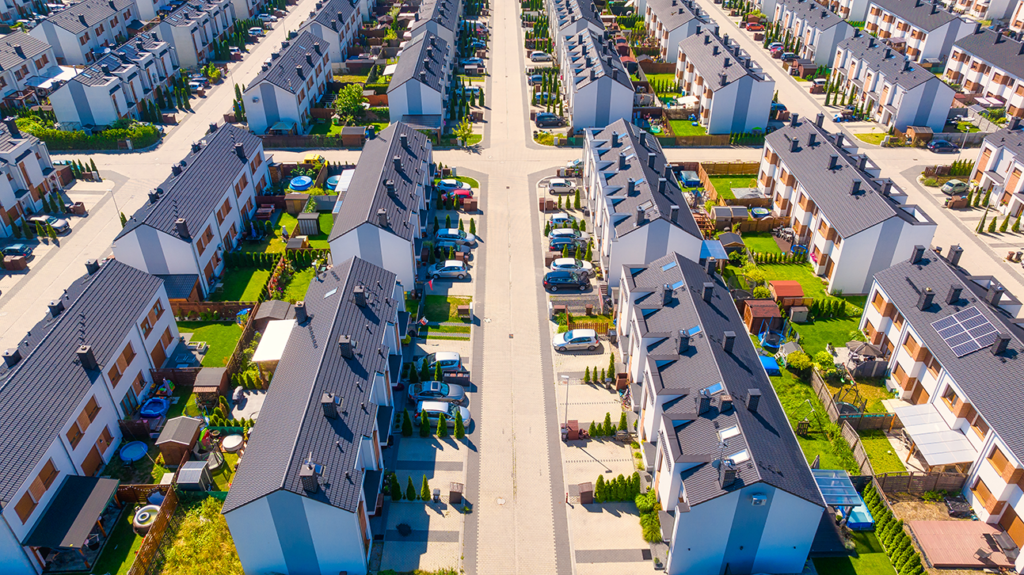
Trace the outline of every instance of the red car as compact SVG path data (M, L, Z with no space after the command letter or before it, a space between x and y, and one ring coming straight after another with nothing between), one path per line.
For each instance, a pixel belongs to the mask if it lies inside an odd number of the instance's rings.
M470 198L474 195L472 189L459 189L446 192L446 198L458 198L465 199Z
M745 28L749 31L757 32L764 31L764 26L759 23L749 23Z

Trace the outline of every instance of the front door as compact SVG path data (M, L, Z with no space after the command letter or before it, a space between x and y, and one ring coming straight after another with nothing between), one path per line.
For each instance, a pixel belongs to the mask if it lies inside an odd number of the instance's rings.
M158 341L151 353L151 357L154 368L159 369L161 368L166 359L166 353L162 341Z
M89 453L82 464L83 474L86 476L93 476L99 469L102 466L103 462L102 456L96 446L93 446Z

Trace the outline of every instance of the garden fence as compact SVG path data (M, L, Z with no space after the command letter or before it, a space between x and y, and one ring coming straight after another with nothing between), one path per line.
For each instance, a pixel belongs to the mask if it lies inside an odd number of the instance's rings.
M600 335L606 335L611 324L604 322L600 322L578 321L574 320L569 323L569 330L584 329L593 329Z
M171 307L173 315L177 318L198 318L204 313L212 314L219 320L232 320L238 312L247 309L253 309L258 305L257 302L201 302L171 301Z
M824 406L830 420L837 423L847 422L854 431L868 430L889 430L902 428L902 424L894 413L874 414L842 414L832 397L831 391L816 370L811 371L811 385L817 396Z
M876 485L881 491L903 492L915 494L941 490L957 492L962 490L967 480L967 474L946 472L897 472L895 473L886 473L875 476Z
M865 450L858 434L853 428L848 421L842 421L840 424L842 436L850 446L859 469L860 475L874 475L874 471L867 453Z
M323 135L265 135L259 136L262 140L265 149L286 149L299 148L303 149L320 148L349 148L358 149L362 147L361 145L357 146L351 141L339 135L335 136Z
M139 484L120 484L116 491L116 499L122 503L138 503L147 502L150 495L155 492L159 492L165 495L171 489L171 485Z
M742 233L749 232L765 232L770 231L780 226L788 225L788 221L786 218L771 216L755 220L750 220L736 224L738 232Z
M181 522L181 517L175 518L175 511L178 505L178 496L176 490L172 488L167 490L165 498L161 505L156 518L143 540L141 545L131 566L128 570L127 575L154 575L160 572L163 566L162 542L166 531L172 522L176 525Z
M731 135L706 135L704 136L678 136L675 138L676 142L676 146L683 147L730 147Z

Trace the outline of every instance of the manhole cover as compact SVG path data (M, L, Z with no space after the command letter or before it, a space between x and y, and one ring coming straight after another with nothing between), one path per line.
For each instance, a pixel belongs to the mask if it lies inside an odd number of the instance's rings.
M496 499L497 504L500 505L504 505L505 503L505 499L500 497Z

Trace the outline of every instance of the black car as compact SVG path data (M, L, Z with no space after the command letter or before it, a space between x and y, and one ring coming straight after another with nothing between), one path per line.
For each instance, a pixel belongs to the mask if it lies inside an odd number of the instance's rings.
M562 125L562 120L556 114L548 113L538 113L535 118L535 122L538 127L556 127Z
M570 271L552 271L544 275L543 284L546 290L555 291L565 289L572 289L580 291L585 291L589 286L589 280L586 274Z
M570 236L555 236L548 239L549 251L563 251L567 246L572 254L577 248L586 249L589 240L582 238Z
M927 144L927 148L934 153L958 153L960 148L945 140L933 140Z

